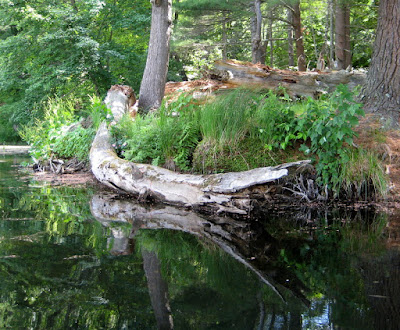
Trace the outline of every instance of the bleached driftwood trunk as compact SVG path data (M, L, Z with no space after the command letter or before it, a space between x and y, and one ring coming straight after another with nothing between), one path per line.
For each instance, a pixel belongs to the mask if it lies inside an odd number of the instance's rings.
M136 164L118 157L110 142L110 134L105 122L100 127L92 144L90 155L91 168L93 173L98 180L109 187L144 198L149 196L165 203L187 207L195 207L209 206L218 212L224 211L242 214L246 214L249 210L251 191L253 187L273 182L288 175L290 170L311 162L307 160L279 165L274 167L267 167L241 172L206 175L195 175L178 173L159 167L146 164ZM120 101L117 102L119 109L123 108ZM121 99L122 93L118 93L117 98ZM109 90L108 97L112 98Z

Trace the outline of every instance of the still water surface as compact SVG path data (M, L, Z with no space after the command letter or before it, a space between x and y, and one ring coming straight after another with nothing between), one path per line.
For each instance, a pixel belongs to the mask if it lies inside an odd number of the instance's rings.
M207 218L191 212L166 206L150 207L122 200L90 187L52 187L35 181L16 167L24 158L20 156L0 156L0 328L25 329L155 329L159 328L194 329L394 329L400 328L400 258L396 243L397 233L395 224L388 227L387 216L363 212L324 212L318 216L314 214L281 215L259 214L248 221L225 218Z

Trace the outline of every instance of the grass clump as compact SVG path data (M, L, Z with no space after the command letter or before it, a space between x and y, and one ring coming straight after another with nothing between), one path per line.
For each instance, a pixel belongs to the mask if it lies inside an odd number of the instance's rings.
M353 148L348 151L348 161L341 166L340 176L339 180L341 184L340 188L340 192L350 199L362 199L366 200L370 197L378 196L382 196L386 195L388 183L384 168L380 160L374 152Z

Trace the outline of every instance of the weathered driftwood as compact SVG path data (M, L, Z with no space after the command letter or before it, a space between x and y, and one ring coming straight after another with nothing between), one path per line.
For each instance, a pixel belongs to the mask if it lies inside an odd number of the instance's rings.
M207 175L195 175L178 173L156 166L145 164L137 164L119 158L110 143L110 134L104 122L100 127L93 142L90 154L92 172L99 181L109 187L128 193L137 194L140 198L149 196L166 203L188 207L215 206L218 211L225 211L246 214L249 209L249 202L250 192L247 188L275 181L288 175L290 168L296 168L310 162L307 160L284 164L273 167L259 168L247 171Z
M227 61L216 61L213 68L209 73L209 77L213 79L217 79L236 86L253 86L278 91L282 86L290 96L294 98L305 97L317 97L322 94L333 91L339 84L347 84L351 90L356 86L364 83L366 76L366 72L348 71L344 70L327 72L323 71L300 72L288 70L281 70L272 68L265 65L245 63L231 60Z
M279 259L283 243L278 241L265 230L262 224L258 222L240 221L225 217L215 216L211 218L206 218L193 211L166 205L157 207L152 209L131 201L118 199L111 195L97 194L92 197L90 205L92 214L103 226L110 228L113 236L112 240L111 253L116 254L128 254L130 247L129 240L134 238L139 229L166 229L183 231L209 241L216 245L252 271L282 299L281 287L287 288L308 306L309 302L303 294L308 290L297 276L285 267L279 267L275 261ZM116 222L133 224L130 233L118 228Z

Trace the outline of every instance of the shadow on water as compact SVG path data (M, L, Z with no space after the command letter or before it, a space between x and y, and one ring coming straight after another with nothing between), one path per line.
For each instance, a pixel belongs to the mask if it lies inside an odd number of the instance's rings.
M0 315L0 328L65 329L315 329L328 328L365 329L396 329L400 323L400 273L400 221L367 211L319 210L279 214L266 210L259 210L246 219L202 215L186 210L164 205L152 206L125 200L105 192L98 193L91 188L52 187L34 182L14 167L21 159L9 158L0 161Z

